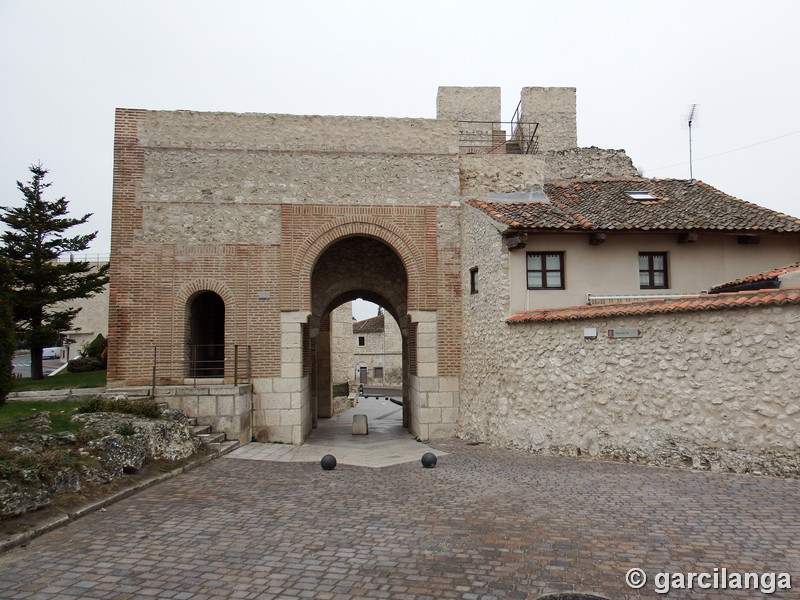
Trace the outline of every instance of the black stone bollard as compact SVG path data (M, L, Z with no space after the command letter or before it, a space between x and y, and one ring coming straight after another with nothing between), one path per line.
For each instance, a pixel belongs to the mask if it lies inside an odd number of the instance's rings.
M335 469L337 462L335 457L331 454L327 454L321 458L320 464L323 470L330 471Z
M437 463L437 459L436 455L430 452L428 452L422 455L421 462L424 468L431 468L435 467Z

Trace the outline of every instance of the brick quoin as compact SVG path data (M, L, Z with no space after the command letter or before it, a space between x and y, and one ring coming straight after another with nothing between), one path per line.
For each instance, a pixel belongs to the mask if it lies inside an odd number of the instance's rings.
M122 352L129 329L129 318L123 307L129 299L130 280L129 247L135 231L141 226L141 211L136 205L136 189L144 174L144 153L138 142L138 126L146 111L127 109L117 109L115 117L114 148L114 172L112 194L113 209L112 218L109 300L109 317L108 380L125 379L124 363L129 360Z

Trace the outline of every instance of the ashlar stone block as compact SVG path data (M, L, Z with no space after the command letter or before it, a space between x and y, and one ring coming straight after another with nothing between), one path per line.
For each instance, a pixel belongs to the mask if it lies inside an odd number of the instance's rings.
M369 433L368 426L368 418L366 414L354 414L353 417L353 426L352 431L353 435L366 435Z

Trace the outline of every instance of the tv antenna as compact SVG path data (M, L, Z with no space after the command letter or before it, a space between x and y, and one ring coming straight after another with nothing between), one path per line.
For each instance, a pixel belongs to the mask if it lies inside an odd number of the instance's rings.
M689 157L690 177L690 181L693 182L694 181L693 176L692 147L692 125L696 115L697 111L697 104L691 104L688 119L689 143Z

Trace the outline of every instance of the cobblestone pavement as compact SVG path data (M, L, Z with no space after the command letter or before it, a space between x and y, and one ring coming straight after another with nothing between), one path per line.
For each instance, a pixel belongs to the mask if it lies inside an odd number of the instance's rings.
M536 598L545 593L578 591L621 600L641 597L680 598L797 598L800 594L800 481L646 467L566 458L546 457L454 441L438 441L432 445L448 452L434 469L423 469L418 462L375 468L342 465L326 473L315 463L222 459L207 464L35 539L27 546L0 555L0 597L7 599L98 598L248 599L295 598L343 599L347 598L434 599ZM668 595L657 595L653 580L658 572L713 571L715 567L742 572L789 572L795 589L764 594L759 590L674 590ZM634 566L645 570L649 582L639 591L626 587L625 573Z

